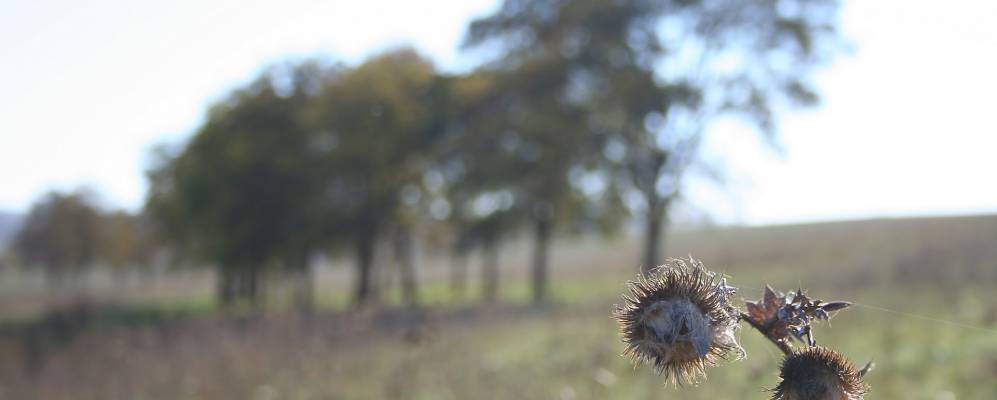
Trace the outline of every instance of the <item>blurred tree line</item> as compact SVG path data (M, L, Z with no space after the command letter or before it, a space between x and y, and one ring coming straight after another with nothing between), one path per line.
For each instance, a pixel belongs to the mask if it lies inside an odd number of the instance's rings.
M127 272L139 266L146 266L151 263L161 245L152 221L141 215L135 215L122 211L103 211L92 192L84 190L68 193L53 192L46 195L35 204L11 244L21 264L43 268L53 286L61 288L77 280L86 268L98 263L105 265L118 272Z
M456 296L465 292L468 258L477 250L483 255L483 296L488 302L497 298L500 245L511 233L529 231L533 240L531 264L532 300L542 302L547 297L550 238L559 232L613 232L629 221L639 221L645 237L643 269L659 264L671 205L682 196L683 181L692 173L718 175L697 156L710 122L729 115L754 126L768 144L774 143L774 109L812 104L818 99L809 80L812 70L834 53L838 3L834 0L637 0L615 1L551 0L504 0L494 13L470 22L463 47L488 56L479 68L459 75L439 71L430 60L411 49L390 50L354 67L315 60L277 65L213 106L192 139L176 148L161 148L149 173L150 191L141 217L122 214L100 216L77 196L52 195L36 205L16 244L24 261L56 269L86 264L99 254L114 264L134 263L147 255L146 224L153 221L155 243L217 268L219 304L260 303L267 277L277 274L296 284L294 299L303 308L314 302L311 261L315 254L347 250L355 260L354 301L361 305L377 298L378 246L390 248L407 303L418 303L414 253L420 239L445 240L453 255L452 287ZM83 235L98 224L107 232L94 236ZM100 246L89 237L114 237Z

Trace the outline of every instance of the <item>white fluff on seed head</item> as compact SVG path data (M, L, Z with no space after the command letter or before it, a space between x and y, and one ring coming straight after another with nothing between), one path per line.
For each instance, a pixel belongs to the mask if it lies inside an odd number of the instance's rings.
M702 357L708 353L711 342L712 332L709 321L695 305L688 301L682 300L660 301L647 308L642 321L653 333L658 344L671 346L678 342L689 342L697 354Z
M646 362L652 364L657 372L674 384L695 383L705 377L705 368L715 365L721 359L743 359L744 352L735 340L734 332L737 328L737 312L729 303L735 290L715 274L706 270L699 261L690 258L689 263L673 259L647 276L641 275L634 281L628 282L628 292L623 297L624 303L616 305L614 317L620 325L622 339L627 345L624 353L636 363Z

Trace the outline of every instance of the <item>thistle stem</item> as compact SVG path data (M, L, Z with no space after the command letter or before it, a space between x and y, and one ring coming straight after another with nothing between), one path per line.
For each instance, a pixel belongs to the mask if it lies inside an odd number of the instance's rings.
M764 328L753 321L748 315L744 313L740 313L740 319L745 321L766 338L778 347L784 354L788 355L793 351L787 344L783 342L778 340L766 332Z

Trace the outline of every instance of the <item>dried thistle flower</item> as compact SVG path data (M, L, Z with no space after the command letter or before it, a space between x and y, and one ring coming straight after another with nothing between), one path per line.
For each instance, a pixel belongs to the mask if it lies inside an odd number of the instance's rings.
M823 302L822 300L810 299L802 289L786 295L776 292L771 287L765 286L763 298L755 302L746 302L747 313L741 317L755 327L782 349L787 352L792 348L791 338L803 341L805 336L807 346L817 345L810 325L813 321L829 319L829 313L849 307L852 303L841 301Z
M816 346L811 346L787 355L783 362L780 374L781 382L773 391L773 400L862 400L868 389L862 381L862 373L856 370L855 366L839 353L827 348Z
M646 276L638 276L637 280L628 282L629 293L623 296L623 304L615 306L614 317L619 324L622 339L626 344L625 352L635 363L652 362L656 372L674 384L694 383L705 376L705 368L716 364L719 359L744 358L744 351L735 340L734 333L738 326L738 314L729 301L737 289L726 285L726 279L718 279L716 274L705 270L700 261L690 258L688 266L684 260L671 259Z

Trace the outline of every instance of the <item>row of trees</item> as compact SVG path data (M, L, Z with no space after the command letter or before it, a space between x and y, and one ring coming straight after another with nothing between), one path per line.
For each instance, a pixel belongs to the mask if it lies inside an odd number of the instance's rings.
M13 241L12 246L21 263L43 268L55 286L60 287L78 277L86 268L98 263L108 266L117 271L123 272L134 266L145 266L151 263L160 245L151 222L133 214L122 211L104 211L91 191L81 190L71 193L54 192L46 195L35 204Z
M313 254L344 249L352 252L356 262L355 302L364 303L374 298L375 248L388 242L400 266L405 298L417 301L412 247L418 232L447 238L458 265L476 248L484 254L484 297L495 298L499 245L508 232L530 231L534 240L532 263L533 299L539 303L546 298L550 239L557 231L612 231L635 216L643 223L645 239L643 267L658 265L670 206L681 194L684 178L698 166L698 150L710 122L729 114L757 127L766 139L774 133L773 110L791 104L811 104L816 98L807 81L811 71L829 53L825 47L835 39L836 0L642 0L610 1L560 0L505 0L493 14L471 22L463 46L480 54L492 54L480 68L465 74L442 73L430 60L407 48L380 54L355 67L312 61L277 65L215 105L190 141L176 148L159 149L156 165L149 172L150 190L145 211L175 251L217 266L220 302L258 301L263 278L275 270L301 284L296 297L302 305L311 304L311 271L307 262Z

